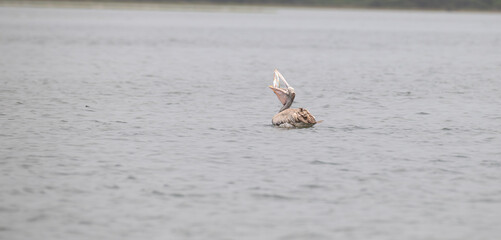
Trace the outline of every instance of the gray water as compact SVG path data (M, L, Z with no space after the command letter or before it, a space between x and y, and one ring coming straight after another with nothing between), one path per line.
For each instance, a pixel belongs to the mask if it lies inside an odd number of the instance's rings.
M501 14L403 11L330 10L269 8L232 11L159 11L23 8L2 7L0 13L0 239L385 239L498 239L501 234ZM280 102L267 86L272 84L274 68L279 69L296 91L295 107L305 107L322 122L312 128L287 130L271 127L271 118L280 109Z

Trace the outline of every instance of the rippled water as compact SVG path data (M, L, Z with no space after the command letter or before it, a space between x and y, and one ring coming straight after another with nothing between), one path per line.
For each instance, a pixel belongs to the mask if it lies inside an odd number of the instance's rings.
M242 12L158 11L10 8L0 8L0 239L475 239L496 239L501 233L501 14L430 12L282 9L268 8ZM275 95L266 87L272 83L274 68L278 68L296 90L295 107L305 107L324 123L308 129L285 130L271 127L271 119L281 106Z

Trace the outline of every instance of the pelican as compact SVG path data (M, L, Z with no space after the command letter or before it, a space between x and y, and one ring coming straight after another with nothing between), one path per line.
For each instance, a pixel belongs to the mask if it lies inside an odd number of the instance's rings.
M310 127L316 124L317 122L314 116L307 110L303 108L290 109L295 97L295 93L293 88L289 85L281 73L275 68L273 86L268 86L277 96L280 101L283 105L279 112L272 119L272 124L279 127L290 128L299 128ZM280 79L284 82L286 88L280 88Z

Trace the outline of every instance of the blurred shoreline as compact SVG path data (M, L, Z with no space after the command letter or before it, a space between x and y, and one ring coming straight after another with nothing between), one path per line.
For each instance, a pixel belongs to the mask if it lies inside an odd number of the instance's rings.
M289 4L287 3L259 3L237 2L197 1L180 2L176 1L170 1L150 0L142 1L120 0L105 0L101 1L97 0L0 0L0 7L11 7L64 8L112 9L124 9L147 10L162 10L181 11L185 10L196 11L238 11L251 12L256 11L260 12L265 11L269 11L275 8L300 8L323 9L355 9L378 10L442 11L461 12L500 12L501 9L494 8L492 9L483 9L467 7L450 9L438 7L428 7L424 8L414 7L408 7L384 5L375 6L365 5L361 3L357 4L311 4L298 2Z
M260 12L273 11L272 5L255 5L233 4L194 3L173 3L149 1L138 2L126 1L81 1L37 0L0 0L0 7L16 7L39 8L61 8L84 9L132 10L159 11L204 11L227 12Z

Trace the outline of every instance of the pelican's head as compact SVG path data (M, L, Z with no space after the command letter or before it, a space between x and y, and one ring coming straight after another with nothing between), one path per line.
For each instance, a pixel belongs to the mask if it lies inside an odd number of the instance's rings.
M289 108L294 100L295 96L294 88L291 87L287 82L283 76L275 68L275 75L273 83L273 86L269 86L270 89L274 91L280 101L283 105L281 109L280 108L280 112L284 110ZM281 81L282 79L286 86L286 88L281 88L280 85L280 79Z

